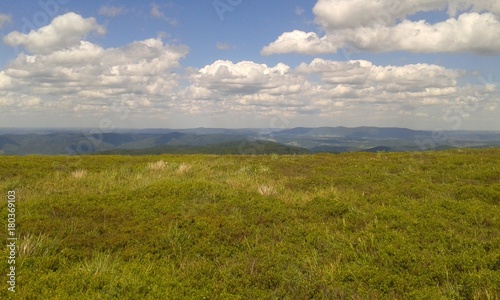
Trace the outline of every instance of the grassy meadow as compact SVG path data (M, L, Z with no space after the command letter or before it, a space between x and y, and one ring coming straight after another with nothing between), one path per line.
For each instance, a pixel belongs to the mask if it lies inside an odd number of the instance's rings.
M16 294L8 291L6 282L8 249L2 246L0 266L4 275L0 291L0 299L500 299L500 149L464 150L418 153L354 153L342 154L237 156L233 155L76 156L0 156L0 186L5 200L8 190L16 190L17 259L16 264ZM0 236L7 241L7 200L0 208L4 226Z

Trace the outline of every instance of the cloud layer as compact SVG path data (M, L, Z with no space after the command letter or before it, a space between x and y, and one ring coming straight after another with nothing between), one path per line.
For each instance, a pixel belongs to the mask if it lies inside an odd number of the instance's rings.
M73 12L54 19L50 25L25 35L15 32L8 35L4 40L11 45L22 45L33 54L20 54L0 75L0 96L7 100L1 103L5 106L31 106L35 104L46 108L78 111L84 109L96 112L109 109L114 101L133 107L149 105L150 101L168 98L174 87L178 85L178 75L169 71L179 67L179 62L188 52L187 47L166 45L160 39L149 39L135 42L119 48L104 48L82 39L87 32L104 30L93 18L85 19ZM39 95L35 102L29 95ZM68 36L76 32L76 38Z
M495 116L499 100L497 85L478 80L466 85L460 83L469 73L432 64L412 64L400 66L382 66L366 60L338 61L317 58L293 68L285 64L268 65L251 61L239 61L217 60L201 68L186 68L180 63L189 51L188 46L168 44L158 38L137 41L115 48L105 48L86 39L89 33L103 33L105 29L92 18L84 18L72 12L54 19L49 25L24 35L16 32L7 35L4 41L11 46L24 46L29 53L21 53L0 72L0 107L2 112L31 115L62 116L69 118L93 118L112 112L118 107L125 108L138 118L159 120L171 118L212 118L224 120L230 116L241 119L281 117L290 120L309 118L313 120L350 120L368 118L390 122L397 118L412 119L421 122L443 120L444 112L454 107L473 107L481 117ZM318 35L312 34L304 36L296 32L297 37L312 41L295 47L314 48L328 53L331 46L326 40L324 46L313 44ZM480 15L471 13L464 16ZM70 32L76 35L70 38Z
M473 1L453 1L435 0L401 1L385 0L368 2L360 0L319 0L313 10L317 22L326 33L321 38L312 32L295 31L283 33L277 40L264 47L261 52L264 55L291 53L313 54L336 53L340 48L353 47L361 50L377 52L404 51L422 53L453 52L469 52L479 54L500 54L500 2L491 0ZM450 18L440 22L430 23L425 20L411 21L407 18L417 13L438 10L447 10Z

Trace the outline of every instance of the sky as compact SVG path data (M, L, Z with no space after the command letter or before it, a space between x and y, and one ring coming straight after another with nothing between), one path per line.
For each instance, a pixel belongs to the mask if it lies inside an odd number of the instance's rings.
M98 128L104 132L119 128L278 128L336 126L363 126L401 127L430 130L500 130L500 2L496 0L316 0L214 0L134 1L21 0L0 2L0 127L69 127Z

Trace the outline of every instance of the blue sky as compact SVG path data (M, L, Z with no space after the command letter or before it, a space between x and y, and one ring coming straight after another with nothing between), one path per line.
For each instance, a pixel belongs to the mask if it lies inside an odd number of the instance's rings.
M434 130L482 129L499 131L500 71L500 4L492 0L418 0L411 2L349 0L285 1L244 0L186 1L127 1L24 0L20 1L3 1L0 6L0 127L103 127L163 127L174 128L197 127L263 127L328 126L392 126Z
M49 24L53 16L71 12L77 13L84 17L95 17L100 24L106 25L106 37L91 37L91 40L105 47L118 47L136 41L156 37L161 33L166 33L165 41L187 45L190 47L190 54L183 62L184 66L202 67L218 59L226 59L234 61L250 60L273 64L281 61L279 57L261 57L260 51L264 44L272 42L279 35L290 28L299 28L303 30L314 30L318 27L307 22L313 23L312 7L314 3L310 1L288 1L289 5L285 6L279 1L243 1L235 6L229 5L230 1L219 1L233 10L226 10L216 2L203 0L187 1L159 1L146 3L141 1L97 1L87 2L71 0L59 1L66 4L61 4L56 0L40 1L44 3L57 3L58 10L52 5L33 5L33 1L11 1L0 4L0 11L12 15L12 22L2 28L2 33L6 34L11 31L25 28L36 29ZM98 14L102 6L120 8L124 11L115 17ZM2 50L8 55L1 55L4 63L13 58L11 52L16 50L2 44ZM151 16L151 10L156 4L166 19ZM226 51L217 50L216 43L226 43L232 47ZM303 15L296 16L296 7L304 9ZM300 62L301 58L287 58L292 62ZM48 18L38 17L45 14ZM48 14L43 7L48 7ZM25 17L30 23L24 22Z

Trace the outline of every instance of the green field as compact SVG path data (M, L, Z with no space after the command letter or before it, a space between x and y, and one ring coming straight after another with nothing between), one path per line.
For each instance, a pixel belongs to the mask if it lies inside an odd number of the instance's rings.
M0 185L5 200L1 210L4 226L0 236L7 244L7 193L12 190L16 192L16 231L17 235L16 294L7 290L8 248L2 247L1 271L3 276L0 293L2 299L500 299L500 149L472 150L467 149L419 153L356 153L333 155L243 156L188 155L129 156L0 156Z

